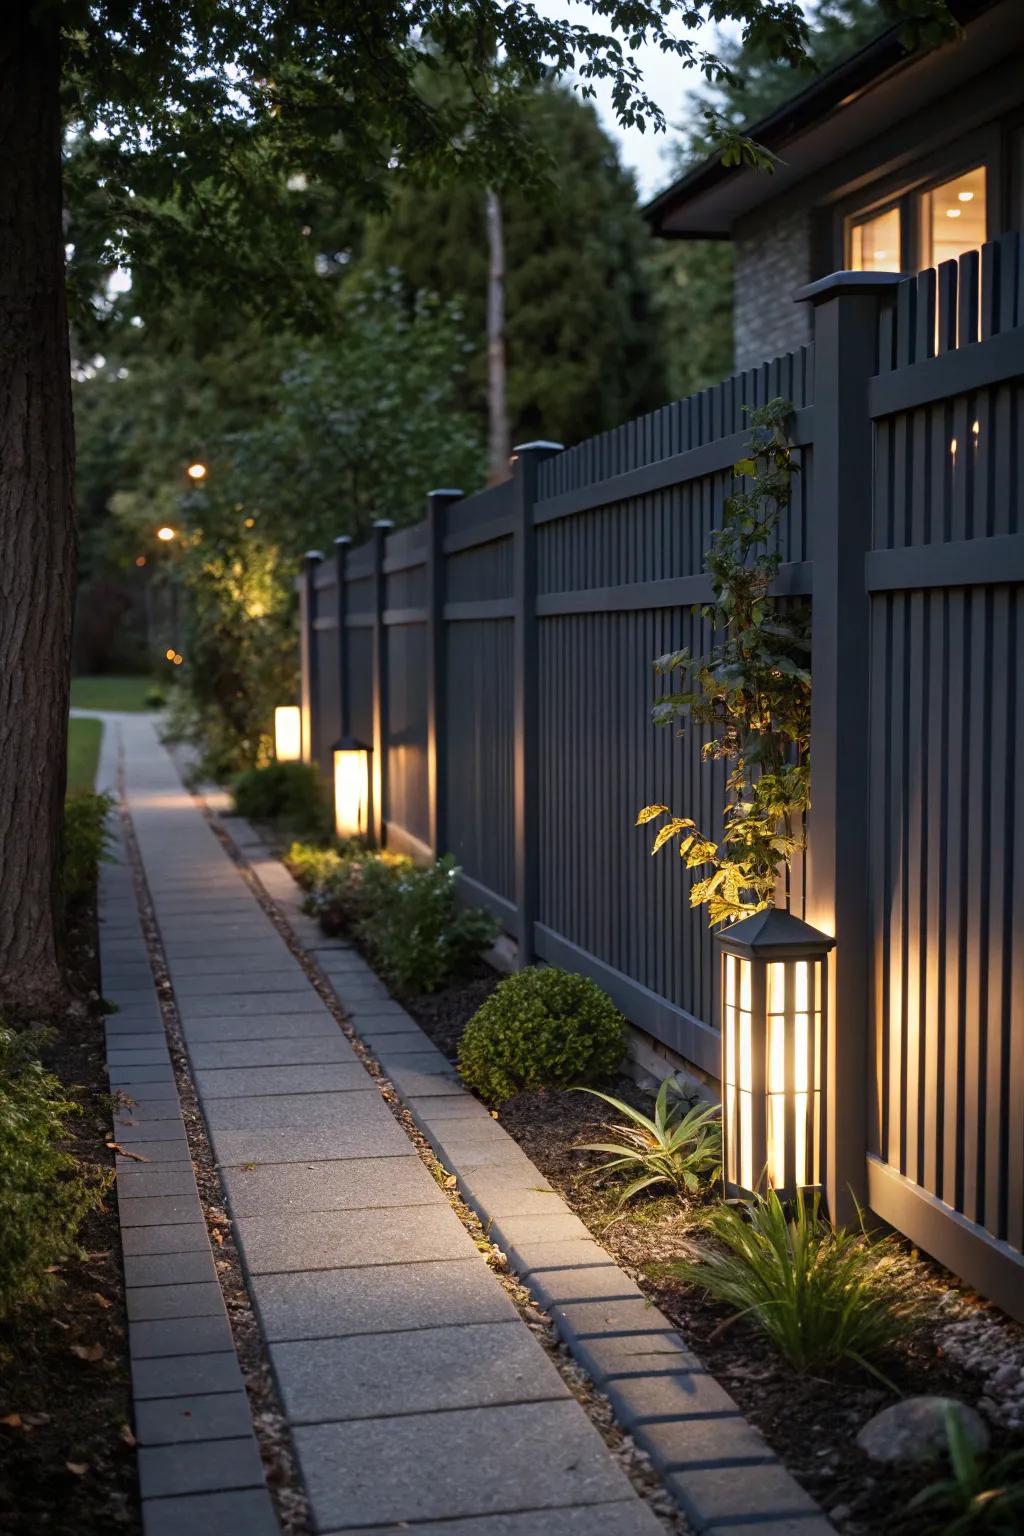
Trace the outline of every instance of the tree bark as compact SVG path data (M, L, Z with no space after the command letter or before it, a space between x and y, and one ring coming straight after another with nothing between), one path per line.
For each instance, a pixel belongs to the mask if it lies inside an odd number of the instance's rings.
M61 878L71 637L76 546L73 492L73 438L62 219L59 8L17 2L0 10L0 1011L37 1015L58 1009L67 997L62 973L63 901Z
M511 473L509 461L511 451L506 398L505 309L505 254L501 203L496 192L489 189L486 195L486 217L489 259L487 307L489 449L489 483L493 485L508 479Z

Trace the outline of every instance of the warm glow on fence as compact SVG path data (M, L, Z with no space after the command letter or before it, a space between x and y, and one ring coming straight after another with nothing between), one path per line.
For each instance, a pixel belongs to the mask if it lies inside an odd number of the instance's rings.
M368 831L369 791L369 750L351 739L345 738L333 747L334 802L336 835L342 840L365 836Z
M297 761L301 759L302 751L301 713L300 706L289 705L276 707L274 719L275 755L278 762Z

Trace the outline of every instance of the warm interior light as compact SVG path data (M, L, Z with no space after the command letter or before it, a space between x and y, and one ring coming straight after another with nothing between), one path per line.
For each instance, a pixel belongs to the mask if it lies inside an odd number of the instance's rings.
M961 217L962 210L959 208L952 207L946 209L946 218L957 218Z
M958 193L958 197L959 201L966 203L973 201L975 196L974 192L970 190L963 190Z
M204 463L197 461L189 465L186 472L189 478L195 482L202 481L206 476L208 472L207 467Z
M302 755L301 726L301 711L298 705L276 706L274 717L275 755L278 762L299 761Z
M157 529L157 538L163 542L171 542L176 536L176 530L172 527L165 525Z
M891 208L853 225L850 231L850 266L852 270L872 271L899 270L901 265L901 225L899 208Z
M183 656L179 653L175 653L173 657L173 664L176 666L180 666L183 662Z
M135 565L140 568L145 566L147 564L145 555L140 555L135 558Z
M176 653L173 648L170 648L165 651L165 658L169 661L173 661Z
M366 748L353 741L347 739L338 743L333 750L335 829L338 838L343 840L366 835L368 827L369 787L369 753Z
M987 239L986 198L986 167L978 166L923 193L921 202L922 266L937 266L945 261L956 259L967 251L981 247Z

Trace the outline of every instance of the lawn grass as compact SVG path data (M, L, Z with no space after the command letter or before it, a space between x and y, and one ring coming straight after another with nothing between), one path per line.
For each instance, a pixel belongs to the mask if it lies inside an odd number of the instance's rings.
M77 708L108 711L141 712L150 708L145 701L146 697L154 688L152 677L144 676L100 676L74 678L71 683L71 706Z
M103 723L97 719L73 718L69 721L68 754L68 793L93 789L98 765Z

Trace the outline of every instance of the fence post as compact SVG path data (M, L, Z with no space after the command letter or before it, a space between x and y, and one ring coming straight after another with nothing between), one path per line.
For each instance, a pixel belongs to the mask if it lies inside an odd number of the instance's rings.
M426 497L426 618L427 644L426 677L428 813L428 840L435 858L441 858L447 850L447 732L446 717L447 683L444 605L446 592L444 542L448 508L464 496L459 489L434 489Z
M316 574L323 557L322 552L311 550L304 555L302 563L302 578L300 584L301 746L303 762L315 765L317 761L317 715L319 711L319 660L316 630L317 607Z
M538 872L538 639L536 607L536 533L533 516L539 464L562 449L562 444L538 441L515 447L512 457L514 512L515 523L513 542L514 656L514 839L515 901L517 912L517 966L522 969L533 962Z
M825 1193L832 1220L840 1224L856 1220L856 1202L866 1205L869 995L871 963L868 920L869 654L869 600L865 585L865 556L872 544L873 424L869 414L868 381L878 370L879 317L900 279L897 274L842 272L807 286L795 297L815 307L814 483L809 543L813 566L811 780L806 886L806 920L837 939L829 982L826 1105Z
M334 539L336 599L338 690L338 737L344 738L350 735L350 685L348 673L347 596L347 561L352 537L344 535Z
M386 537L395 525L389 520L378 520L373 523L372 541L372 756L370 825L374 842L378 847L383 846L387 809L386 735L388 714L388 700L387 637L384 616L386 592L386 578L383 567Z

